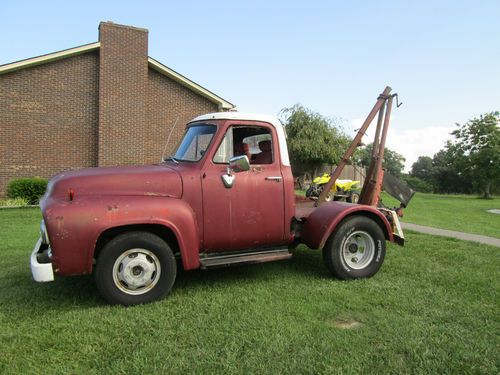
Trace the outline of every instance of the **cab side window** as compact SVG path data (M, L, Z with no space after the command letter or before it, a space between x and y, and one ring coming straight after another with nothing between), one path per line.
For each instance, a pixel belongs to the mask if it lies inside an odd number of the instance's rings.
M254 126L232 126L226 133L213 159L214 163L228 163L230 158L234 156L246 155L251 163L255 165L271 164L274 162L272 137L269 128Z

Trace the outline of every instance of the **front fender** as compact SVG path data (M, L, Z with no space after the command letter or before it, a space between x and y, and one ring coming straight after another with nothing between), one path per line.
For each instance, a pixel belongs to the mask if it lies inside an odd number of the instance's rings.
M91 273L94 253L97 240L104 231L118 227L140 224L158 224L169 228L176 236L185 269L199 268L199 236L195 216L190 206L184 201L179 199L155 196L83 196L71 201L66 201L61 204L47 204L42 210L50 239L54 262L58 274L66 275Z
M322 205L311 213L307 218L305 223L302 228L301 238L303 243L309 247L314 249L323 248L328 238L343 219L350 215L356 214L370 217L380 225L385 235L387 240L393 242L394 240L390 223L382 213L374 207L370 206L341 202L330 202Z

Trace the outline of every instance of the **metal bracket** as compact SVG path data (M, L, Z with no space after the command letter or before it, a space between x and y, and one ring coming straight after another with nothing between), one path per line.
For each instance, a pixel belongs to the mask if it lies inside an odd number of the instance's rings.
M398 94L396 93L391 96L396 98L396 107L399 108L403 103L404 102L399 102Z

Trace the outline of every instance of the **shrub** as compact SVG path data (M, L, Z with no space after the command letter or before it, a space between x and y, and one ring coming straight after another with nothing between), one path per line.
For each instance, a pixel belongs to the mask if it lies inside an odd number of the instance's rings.
M432 184L417 177L412 176L405 174L401 176L401 179L407 183L412 189L418 192L427 193L431 193L433 192L433 188Z
M23 178L19 179L15 179L10 181L7 187L7 196L13 199L18 198L22 198L26 200L30 204L38 204L40 198L45 192L47 185L48 180L40 178Z
M13 198L15 199L10 199L0 200L0 207L9 207L26 206L28 205L28 201L26 199L22 198Z

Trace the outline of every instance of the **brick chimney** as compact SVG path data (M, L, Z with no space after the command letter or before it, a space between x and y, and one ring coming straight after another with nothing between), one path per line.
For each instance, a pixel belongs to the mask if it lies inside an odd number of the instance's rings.
M99 57L99 120L98 143L98 166L104 166L142 164L146 161L144 151L147 122L146 100L148 88L148 30L134 27L115 24L111 22L100 22L99 29L100 52Z

